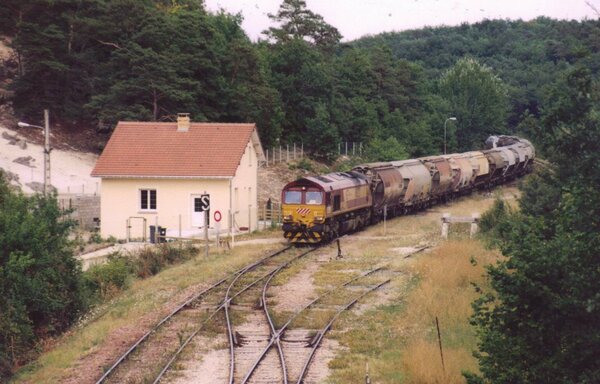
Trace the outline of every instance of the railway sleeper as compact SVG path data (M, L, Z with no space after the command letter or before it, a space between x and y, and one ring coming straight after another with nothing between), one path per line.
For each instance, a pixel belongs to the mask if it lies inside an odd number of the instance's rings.
M322 336L323 332L322 331L318 331L316 334L309 338L307 338L307 343L306 347L313 347L318 341Z

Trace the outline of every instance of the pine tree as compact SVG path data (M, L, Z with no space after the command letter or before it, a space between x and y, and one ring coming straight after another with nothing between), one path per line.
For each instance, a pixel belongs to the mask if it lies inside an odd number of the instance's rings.
M543 146L556 168L529 181L521 201L521 212L511 215L502 224L500 247L507 259L488 269L492 291L484 293L474 305L473 323L477 326L480 339L478 356L483 377L468 375L470 382L509 383L596 383L600 381L600 327L600 260L598 253L600 242L600 177L598 142L600 138L600 115L596 107L600 94L588 70L576 67L554 86L543 121Z

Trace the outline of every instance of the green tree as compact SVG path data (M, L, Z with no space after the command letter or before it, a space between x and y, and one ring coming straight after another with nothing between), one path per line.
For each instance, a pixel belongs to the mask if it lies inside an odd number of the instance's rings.
M477 327L480 340L478 357L483 378L468 374L469 382L510 383L597 383L600 379L600 327L600 260L597 255L600 244L600 169L597 165L600 159L597 143L600 142L600 114L596 108L600 94L587 69L577 66L554 86L549 101L550 107L545 111L543 145L555 165L554 169L530 180L523 192L520 213L513 214L501 224L499 243L505 259L488 270L492 290L483 294L474 304L475 313L472 320Z
M11 189L0 174L0 378L10 375L11 369L24 358L24 354L39 337L54 335L63 330L77 318L83 306L83 302L79 289L81 269L79 262L74 258L72 244L67 238L73 223L65 218L54 197L46 197L39 195L27 197Z
M268 15L271 20L279 24L279 27L271 27L267 30L263 32L270 38L281 43L287 42L294 39L298 39L306 41L320 48L330 48L336 45L342 37L337 29L324 21L323 17L315 13L308 9L304 0L284 0L281 5L277 13Z
M315 118L318 105L330 105L332 86L331 68L327 63L323 53L314 49L305 41L296 39L283 44L272 46L268 54L271 73L271 85L278 91L285 117L283 124L283 129L285 141L291 142L295 141L299 142L307 138L308 119ZM319 149L315 147L311 149Z
M462 151L480 147L482 142L491 134L505 133L507 102L507 95L505 86L499 78L493 74L490 68L471 58L463 58L456 63L454 67L445 72L440 81L440 94L448 100L452 114L456 117L458 149Z
M366 157L368 161L378 162L379 161L394 161L408 159L408 154L404 146L399 143L397 139L393 137L390 137L384 140L376 138L371 141L367 147L366 152Z
M308 149L312 151L312 156L318 159L329 161L335 159L339 138L336 126L331 123L329 112L324 104L317 104L314 117L307 119L307 133L306 140Z

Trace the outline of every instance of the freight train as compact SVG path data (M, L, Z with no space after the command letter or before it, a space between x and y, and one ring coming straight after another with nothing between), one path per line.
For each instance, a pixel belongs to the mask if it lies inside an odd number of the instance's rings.
M407 160L361 164L348 172L338 172L299 179L286 185L282 192L283 236L294 244L328 242L342 234L358 230L382 220L385 214L389 217L417 211L478 189L490 188L531 172L536 151L528 140L512 136L490 136L486 141L486 150L435 156Z

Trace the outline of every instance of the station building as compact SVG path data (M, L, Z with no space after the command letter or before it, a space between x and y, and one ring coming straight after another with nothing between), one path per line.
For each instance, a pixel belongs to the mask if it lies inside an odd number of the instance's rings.
M92 172L92 176L101 178L101 233L103 237L113 236L119 239L136 240L149 240L150 226L160 226L167 229L167 236L180 237L194 237L200 235L206 224L214 232L226 233L257 229L257 180L259 163L265 159L255 124L203 123L191 122L187 114L180 114L177 122L119 122ZM203 210L207 207L208 199L211 203L206 215Z

